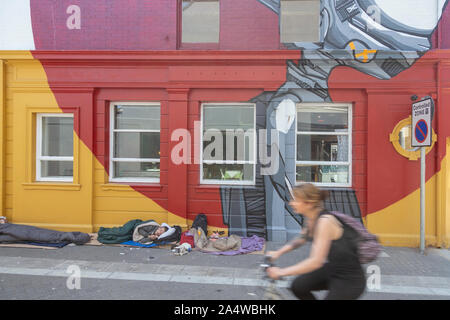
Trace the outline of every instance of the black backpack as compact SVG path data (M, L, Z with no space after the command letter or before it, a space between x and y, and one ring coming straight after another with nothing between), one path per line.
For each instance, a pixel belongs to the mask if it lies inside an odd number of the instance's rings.
M207 235L207 218L205 214L198 214L194 220L192 226L192 228L202 228L203 232L204 230L205 235Z

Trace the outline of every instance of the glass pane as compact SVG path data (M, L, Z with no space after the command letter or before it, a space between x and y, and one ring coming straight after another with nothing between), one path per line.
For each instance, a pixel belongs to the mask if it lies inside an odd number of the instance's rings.
M120 162L114 161L114 177L117 178L158 178L159 180L160 174L160 164L157 162Z
M212 180L235 181L253 181L253 164L203 164L203 180Z
M184 1L182 3L182 42L187 43L219 43L219 0L214 0L207 1L203 0L199 1L194 0Z
M320 25L319 21L320 15L320 0L313 0L309 1L305 0L297 1L285 1L281 0L281 5L280 30L281 42L318 42L320 34Z
M114 135L114 158L143 158L160 159L160 132L115 132Z
M114 129L123 129L146 130L160 130L160 106L130 105L118 105L114 107Z
M409 124L405 126L399 131L399 143L403 149L405 149L407 151L413 152L418 150L420 148L416 147L412 147L411 142L412 137L411 136L411 124Z
M324 135L297 135L297 161L348 161L348 154L349 150L348 141L348 136Z
M346 132L348 129L348 109L345 107L301 107L297 114L297 131L308 131L331 132Z
M45 178L46 177L72 177L73 175L73 161L52 161L42 160L41 163L41 177Z
M297 164L296 169L296 182L309 182L332 183L349 183L349 166L320 165L301 165Z
M73 117L42 117L42 156L73 156Z
M203 130L205 131L209 129L225 130L226 129L244 129L242 130L254 129L255 123L255 119L254 115L255 109L253 106L231 105L225 106L204 106L203 111Z
M253 161L254 157L254 144L255 134L254 130L220 130L210 130L205 132L203 138L203 160L216 160Z

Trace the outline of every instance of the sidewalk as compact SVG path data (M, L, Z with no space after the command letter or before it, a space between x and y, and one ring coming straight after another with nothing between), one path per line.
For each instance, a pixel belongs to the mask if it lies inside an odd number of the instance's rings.
M145 292L147 286L164 288L164 294L157 297L160 299L245 299L256 300L260 299L267 283L259 266L263 259L263 254L251 254L235 256L217 256L194 251L184 256L176 256L167 249L100 246L67 246L60 249L52 250L13 248L0 248L0 299L105 299L104 290L108 289L107 299L135 299L135 286L141 286ZM380 286L376 288L369 288L361 299L450 299L450 251L443 249L428 249L425 255L421 255L418 249L386 247L377 262L365 267L370 277L374 269L380 271ZM68 270L68 266L79 266L81 273L81 281L84 288L95 287L97 291L89 290L69 290L65 287L67 279L71 274ZM309 254L309 247L305 247L289 253L279 259L277 265L282 266L292 265ZM287 299L295 299L288 289L291 279L276 282L280 289ZM195 291L196 287L206 288L204 296L200 293L186 296L186 292ZM266 246L269 251L278 248L283 244L268 242ZM152 292L141 295L141 299L149 298ZM49 291L47 296L37 293ZM27 289L22 288L26 283Z

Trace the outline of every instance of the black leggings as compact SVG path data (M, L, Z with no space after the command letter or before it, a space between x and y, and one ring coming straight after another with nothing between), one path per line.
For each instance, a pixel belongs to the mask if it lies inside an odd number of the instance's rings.
M356 277L353 279L337 279L330 277L330 265L326 265L321 268L310 273L299 276L292 282L291 289L294 294L301 300L316 300L316 297L311 293L314 291L329 290L325 300L354 300L361 296L365 289L366 281L363 272L360 277Z

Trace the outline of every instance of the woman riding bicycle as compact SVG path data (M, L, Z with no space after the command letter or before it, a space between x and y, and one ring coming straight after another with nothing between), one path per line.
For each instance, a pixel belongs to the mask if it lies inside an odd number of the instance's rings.
M272 257L272 261L277 259L282 255L302 245L308 241L312 241L310 256L306 259L292 266L284 268L272 267L267 269L268 276L275 280L285 276L300 275L292 282L291 291L301 300L315 300L316 298L311 291L329 290L325 300L343 300L356 299L362 295L366 286L365 274L358 258L356 241L357 235L356 231L341 222L334 216L324 210L323 201L328 197L328 192L320 189L311 184L303 184L294 189L294 198L290 203L296 212L303 215L306 219L306 225L300 236L276 251L267 252Z

